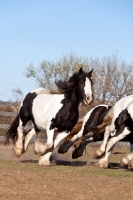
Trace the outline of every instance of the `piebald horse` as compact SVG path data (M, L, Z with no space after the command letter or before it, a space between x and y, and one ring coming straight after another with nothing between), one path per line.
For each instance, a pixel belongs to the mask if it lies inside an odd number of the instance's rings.
M77 122L77 124L75 125L70 133L65 139L67 142L67 146L70 142L73 147L72 158L74 159L79 157L82 156L85 149L86 145L92 142L101 141L103 140L104 136L105 127L101 129L100 130L100 134L94 129L90 131L90 126L97 127L102 123L105 119L104 119L107 114L111 109L113 107L102 104L97 106L92 109L86 114L84 118ZM129 162L132 161L132 166L130 163L130 168L132 167L133 170L133 153L131 153L124 158L123 158L121 162L121 166L123 166ZM117 134L110 135L110 136L108 139L115 137L114 138L116 137L123 132L125 126L129 123L129 119L127 119L126 124L121 126L117 129ZM131 133L127 135L120 141L126 141L130 142L131 146L133 143L133 138L132 133ZM93 158L97 159L101 157L96 154L94 154ZM116 121L119 120L121 120L121 115L119 115ZM74 142L73 138L74 134L76 139L77 138L76 142ZM101 160L99 160L99 167L103 167L101 165ZM113 146L111 150L113 150Z
M109 156L111 153L114 146L117 142L121 140L125 140L126 137L129 137L132 141L133 135L132 136L133 128L133 95L131 95L123 98L116 102L115 104L110 110L105 117L103 121L100 125L93 127L89 127L90 131L92 131L98 134L100 134L105 130L104 134L104 138L100 147L96 152L95 155L98 157L104 156L99 160L99 166L105 168L109 167L108 166L108 160ZM122 159L121 166L130 162L133 157L131 153L128 158L128 156L124 159ZM129 136L130 134L130 138ZM130 156L130 160L129 158Z
M58 153L66 153L71 146L73 145L75 151L73 151L72 158L76 158L80 156L78 150L78 155L76 155L76 150L77 146L81 145L83 150L83 143L84 145L90 142L98 140L100 138L99 135L95 134L95 132L91 132L89 128L91 126L96 126L100 125L103 121L104 118L108 112L111 108L111 106L108 106L104 104L100 104L102 105L99 105L90 110L84 117L82 120L79 120L67 137L62 140L58 147ZM82 145L79 144L81 143ZM81 152L81 149L80 150Z
M80 103L83 102L88 105L92 100L93 95L92 92L92 75L93 69L88 73L84 72L81 67L78 72L73 74L68 81L64 81L60 80L55 82L56 85L60 93L54 93L50 91L42 89L36 89L28 93L22 102L19 112L17 116L9 128L6 134L5 144L8 144L10 139L15 143L13 148L14 154L18 157L22 155L27 149L29 141L36 133L42 130L46 130L47 139L47 143L41 143L40 141L36 140L34 147L35 153L41 154L39 161L39 165L50 165L50 157L53 151L57 146L62 139L67 136L77 122L79 117L79 113L78 108ZM31 130L26 136L23 141L24 133L24 128L26 123L31 120L34 126ZM54 130L58 131L58 135L54 139Z
M100 121L103 121L104 119L105 114L111 109L111 106L108 106L103 104L98 106L97 106L91 110L87 113L88 116L88 120L84 123L85 118L84 118L77 122L77 123L74 127L69 135L69 140L70 138L71 133L74 135L78 134L78 133L81 129L84 130L84 134L85 132L85 130L89 130L90 124L90 119L93 121L94 125L95 126L96 126L100 125ZM83 155L83 151L85 150L86 145L92 142L101 141L102 141L104 137L104 133L105 129L99 134L92 131L87 133L87 134L82 135L73 145L73 149L72 158L74 159L79 157ZM131 133L130 134L124 137L121 141L127 141L130 143L131 147L133 143L133 137ZM94 158L98 159L100 157L95 154L94 153ZM119 130L119 131L121 130L122 131L123 130L121 126ZM131 153L132 151L132 147L130 149ZM67 138L66 136L67 140L68 140L68 135ZM88 114L89 112L90 114L89 116ZM91 126L93 125L91 122ZM114 136L111 137L115 137L115 134ZM96 116L98 117L95 117Z

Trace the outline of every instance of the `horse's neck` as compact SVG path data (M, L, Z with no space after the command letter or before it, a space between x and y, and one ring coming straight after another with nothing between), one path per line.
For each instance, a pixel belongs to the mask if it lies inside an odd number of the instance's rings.
M80 99L78 95L77 95L75 90L71 91L70 91L65 94L65 97L67 101L71 102L71 106L76 105L78 107L80 103Z

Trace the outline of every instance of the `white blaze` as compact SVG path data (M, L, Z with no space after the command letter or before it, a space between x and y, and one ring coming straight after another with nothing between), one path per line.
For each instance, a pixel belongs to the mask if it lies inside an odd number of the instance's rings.
M84 102L86 105L90 103L92 100L92 93L91 80L90 82L89 78L86 77L85 86L84 91L85 89L86 100L85 98Z

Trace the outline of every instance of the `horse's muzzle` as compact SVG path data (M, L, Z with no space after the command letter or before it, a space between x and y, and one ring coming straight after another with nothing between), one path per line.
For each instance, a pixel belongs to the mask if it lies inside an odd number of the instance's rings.
M89 105L92 100L92 96L90 95L86 95L86 97L83 101L85 105Z

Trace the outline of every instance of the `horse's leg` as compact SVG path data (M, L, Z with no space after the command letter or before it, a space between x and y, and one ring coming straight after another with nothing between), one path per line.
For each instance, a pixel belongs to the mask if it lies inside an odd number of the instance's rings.
M52 163L50 163L50 159L52 152L52 151L46 153L45 154L40 156L39 161L39 165L44 166L48 166Z
M57 147L61 140L65 138L68 134L69 133L63 132L61 133L59 133L56 137L54 141L54 144L52 148L50 150L49 148L49 152L48 150L46 154L45 152L45 154L40 156L39 161L39 165L44 166L49 166L51 164L50 161L50 157L54 149Z
M131 132L126 128L128 127L125 127L123 132L117 136L112 137L108 142L106 149L105 156L99 160L99 167L106 168L108 167L108 160L109 156L111 153L113 149L113 148L118 141L122 140L125 136L129 134Z
M69 133L63 132L60 133L59 132L54 141L54 150L58 145L64 138L68 136Z
M108 160L109 156L112 152L115 145L114 144L111 148L110 146L110 149L106 150L105 155L103 158L99 159L98 164L99 167L102 168L108 168ZM107 146L108 148L108 145Z
M54 143L53 145L54 130L55 129L50 130L48 129L46 130L47 138L47 142L45 143L40 142L42 141L37 140L35 141L34 150L35 154L44 154L50 151L51 148L52 150Z
M17 129L18 137L16 142L13 148L13 152L14 156L19 157L24 153L23 143L23 139L24 127L20 125L19 125Z
M81 141L79 144L77 143L76 147L73 147L74 149L72 153L72 158L75 159L81 156L82 156L87 144L88 144L94 141L93 137L89 137L89 139Z
M62 154L67 152L68 150L73 144L75 142L82 136L83 131L81 128L81 130L68 141L67 141L64 139L62 143L60 145L58 151L58 153L62 153Z
M107 142L110 135L110 133L109 126L106 126L105 133L104 134L104 138L99 148L95 153L93 157L94 159L98 159L99 158L104 154L106 147Z
M29 142L31 139L36 133L34 128L32 128L28 134L26 136L24 140L24 151L26 151L28 147Z

